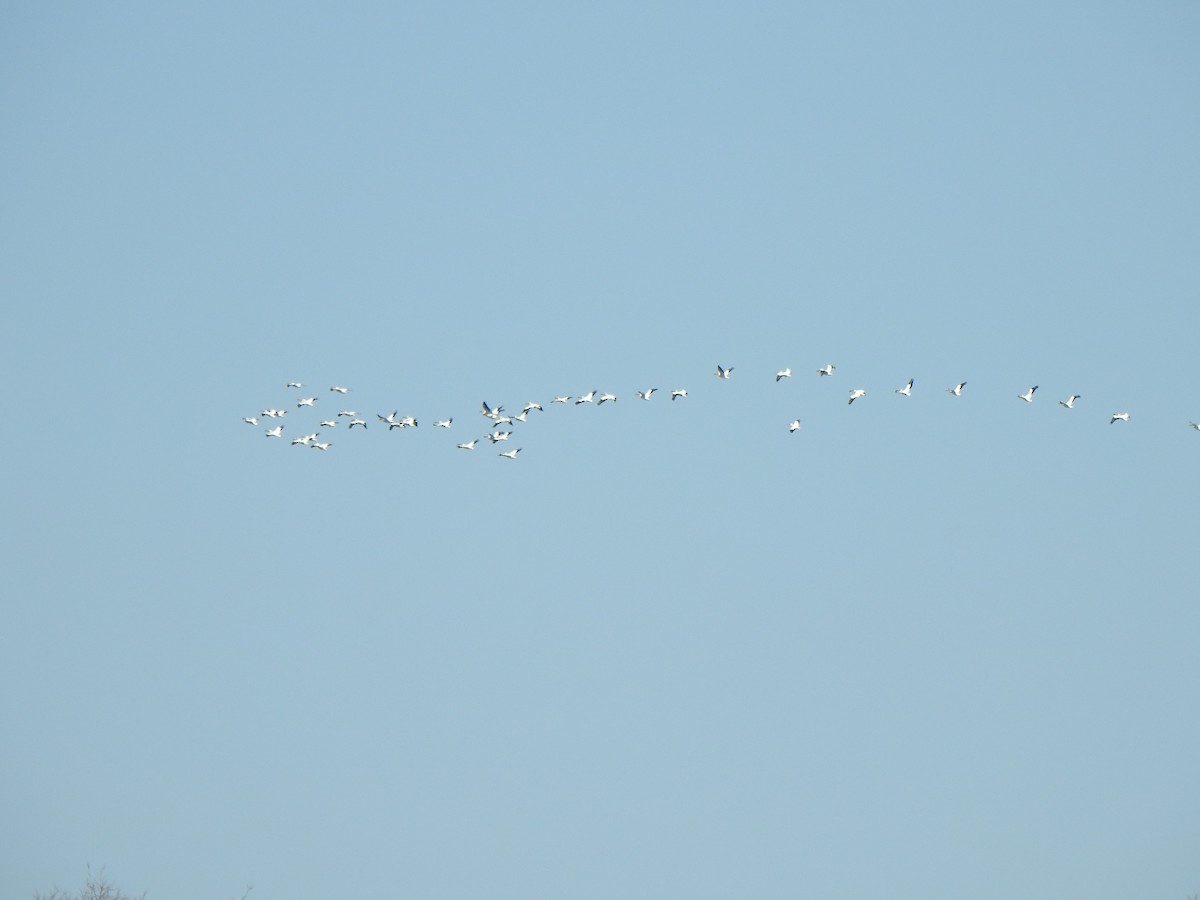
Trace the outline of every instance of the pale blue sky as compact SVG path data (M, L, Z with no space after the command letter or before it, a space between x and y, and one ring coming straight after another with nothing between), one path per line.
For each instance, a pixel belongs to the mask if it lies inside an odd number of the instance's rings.
M322 897L728 897L1181 899L1200 890L1200 664L1196 578L1200 305L1200 8L1193 3L911 4L8 4L0 15L0 281L11 414L5 452L4 625L0 632L0 896L79 885L90 862L128 890L174 900ZM289 407L288 436L341 408L417 415L417 431L327 432L328 454L289 446L240 421L268 406ZM479 402L547 405L514 435L518 461L453 446L484 431ZM549 406L551 397L597 389L620 395L602 408ZM290 379L313 385L317 409L297 411Z

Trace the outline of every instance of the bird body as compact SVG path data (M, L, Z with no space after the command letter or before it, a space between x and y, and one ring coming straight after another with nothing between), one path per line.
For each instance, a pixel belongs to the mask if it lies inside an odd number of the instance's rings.
M311 397L307 398L299 398L297 404L298 407L311 407L315 405L316 399L315 397Z
M1111 416L1110 425L1118 421L1128 422L1130 417L1130 412L1114 412Z
M914 380L910 378L906 385L900 389L896 389L894 393L907 397L911 396Z
M282 437L283 425L279 425L265 431L265 436L270 437Z
M671 400L673 401L680 398L687 398L687 389L674 389L671 393Z
M799 419L796 419L789 423L788 428L789 432L793 433L800 429L801 424Z
M1074 395L1074 394L1065 400L1059 401L1059 404L1065 408L1069 409L1073 409L1074 404L1080 397L1080 395Z
M953 387L947 388L947 392L951 393L956 396L961 396L967 383L965 381L957 384Z
M576 405L593 402L594 398L596 394L596 390L592 390L586 394L579 397L575 402Z
M1025 393L1018 395L1019 398L1027 402L1032 402L1034 394L1039 387L1035 385L1028 389Z
M515 460L518 454L522 448L517 448L510 451L504 452L500 452L498 455L502 457L510 459Z
M611 401L615 402L617 399L616 395L609 393L605 393L600 395L597 405L600 405L607 401Z
M777 371L775 375L775 379L777 384L781 379L791 377L792 373L790 367L782 370Z
M836 367L832 364L828 364L817 370L818 374L822 376L832 376Z
M452 417L445 420L435 421L434 424L435 427L450 428L453 422L453 418Z
M475 449L477 443L477 439L472 439L472 440L465 442L457 444L457 448L462 449L471 450Z
M849 392L851 393L847 404L852 404L856 400L866 395L866 391L863 389L854 389Z
M349 388L341 386L331 386L329 391L336 392L342 394L348 394Z
M635 392L638 397L644 400L649 400L653 394L658 389L652 387L645 391L637 391Z
M717 377L725 380L729 379L733 370L733 367L723 368L722 366L718 365L715 373Z

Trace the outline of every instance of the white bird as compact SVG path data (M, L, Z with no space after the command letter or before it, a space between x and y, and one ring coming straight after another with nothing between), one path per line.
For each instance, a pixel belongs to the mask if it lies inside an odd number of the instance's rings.
M306 445L310 444L314 440L313 436L309 436L305 435L307 436L298 437L292 440L292 445Z
M1119 420L1127 422L1129 421L1130 413L1126 412L1116 412L1112 414L1110 421L1110 425Z
M789 423L788 428L790 433L793 433L801 428L801 424L799 419L796 419Z
M265 436L270 437L282 437L283 425L279 425L265 431Z
M556 396L552 402L555 403L562 403L564 404L570 402L572 398L569 396Z
M384 424L394 424L397 420L397 411L394 411L386 416L377 413L377 419Z
M286 388L297 388L295 389L303 388L304 384L297 382L289 382L286 384Z
M528 412L523 410L520 414L513 416L509 418L509 425L512 422L517 422L526 423L527 421Z
M854 389L850 391L850 396L848 402L850 405L857 399L861 397L865 396L866 392L864 389Z
M1039 387L1035 384L1024 393L1017 396L1027 402L1032 402L1034 394Z
M956 396L961 396L967 382L958 383L955 387L946 388L946 391Z
M434 421L434 427L448 428L447 429L451 427L453 421L452 417L445 420Z
M653 394L658 390L652 387L645 391L637 391L635 392L638 397L644 400L649 400Z
M576 406L583 403L592 403L597 391L593 390L578 398L575 402Z
M475 449L477 443L477 439L473 439L463 443L456 444L457 448L471 450Z
M481 403L481 414L488 418L496 419L502 412L504 407L500 406L491 409L485 401Z
M522 448L517 448L513 450L506 452L500 452L498 455L506 458L515 460L518 454Z
M340 386L331 386L330 391L339 393L340 394L345 394L349 392L349 388Z
M330 442L315 442L310 445L312 449L318 449L322 451L327 451L331 444Z
M1194 422L1189 422L1189 426L1196 430L1200 431L1200 423Z
M349 417L353 418L357 416L356 411L344 410L338 412L338 417Z
M336 420L328 420L319 423L319 427L336 427L337 423Z
M733 370L733 366L726 368L722 368L722 366L718 365L715 373L718 378L728 380L730 377Z
M827 364L826 366L822 367L817 370L818 374L822 376L832 376L835 368L834 364Z
M616 395L609 393L605 393L600 395L597 406L598 405L610 400L615 402L617 399Z
M316 399L314 396L309 398L302 398L298 399L297 407L303 407L305 406L310 407L314 406Z
M258 417L243 417L243 421L248 424L254 425L258 425Z
M528 413L533 410L545 411L540 403L530 401L523 406L523 413Z
M367 427L365 421L361 419L356 418L351 421L349 428L350 430L357 425L363 427L364 429Z
M487 437L491 443L495 444L501 441L505 441L509 439L511 432L496 431L488 434Z
M906 385L900 389L896 389L894 393L910 398L914 382L913 379L910 378Z
M1068 409L1072 409L1076 400L1081 399L1080 395L1071 395L1068 399L1059 401L1060 405Z
M687 389L674 389L671 393L671 400L673 401L679 398L687 398Z
M792 373L790 367L776 372L775 377L777 384L781 379L791 377Z
M266 409L262 411L261 415L265 417L276 418L284 416L287 411L272 409Z

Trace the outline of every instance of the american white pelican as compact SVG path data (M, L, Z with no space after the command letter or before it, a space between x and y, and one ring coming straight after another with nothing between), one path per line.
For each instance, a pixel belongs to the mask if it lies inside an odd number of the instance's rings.
M357 416L357 412L349 410L343 410L338 412L338 417L348 417L353 418Z
M652 387L645 391L637 391L635 392L638 397L644 400L649 400L653 394L657 391L657 388Z
M305 436L298 437L292 440L292 445L309 445L313 440L313 436L307 435Z
M356 418L351 421L349 428L350 430L357 425L362 427L365 429L367 427L365 421L361 419Z
M336 420L328 420L319 423L319 427L336 427L337 423Z
M849 392L851 393L847 404L852 404L857 399L866 395L866 391L863 389L854 389Z
M1039 387L1035 384L1024 393L1017 396L1027 402L1032 402L1034 394Z
M733 370L733 367L724 368L718 364L715 375L719 378L727 380L729 379Z
M258 425L258 417L243 417L243 421L248 424L254 425Z
M270 437L282 437L283 425L279 425L265 431L265 436Z
M512 433L510 432L497 431L487 434L487 437L491 443L495 444L501 441L507 441Z
M445 420L434 421L434 427L448 428L447 429L451 427L453 421L452 417Z
M607 401L616 401L617 399L616 395L609 393L604 393L599 396L598 405L600 405Z
M496 419L503 411L503 406L497 406L491 409L485 401L481 403L481 414L488 418Z
M959 383L953 387L947 388L946 391L956 396L961 396L967 383L966 381Z
M556 396L552 402L555 403L561 403L565 404L570 402L572 398L569 396Z
M526 414L533 410L544 411L542 404L532 401L525 404L522 411Z
M339 393L340 394L345 394L349 392L349 388L341 386L331 386L330 391Z
M312 449L318 449L322 451L327 451L330 446L331 446L331 442L314 442L310 445Z
M307 398L299 398L297 404L298 407L311 407L315 405L316 399L315 397L311 397Z
M515 460L518 454L522 448L517 448L510 451L504 452L500 452L498 455L506 458Z
M801 428L801 424L799 419L796 419L789 423L788 428L789 432L793 433Z
M791 377L792 373L790 367L782 370L777 371L775 375L775 379L777 384L781 379Z
M1081 399L1080 395L1072 395L1065 400L1060 400L1058 404L1068 409L1073 409L1074 403L1079 399Z
M286 384L286 388L295 388L297 389L305 387L302 383L297 382L289 382Z
M522 413L516 415L509 418L509 424L516 422L525 423L527 422L528 412L522 410Z
M1189 426L1196 430L1200 431L1200 423L1194 422L1189 422Z
M593 402L595 396L597 392L595 389L579 397L575 402L576 405Z
M477 443L477 439L473 439L463 443L456 444L457 448L462 449L471 450L475 449Z
M1130 417L1130 412L1116 412L1112 414L1110 421L1110 425L1119 420L1121 421L1128 422Z
M687 389L674 389L671 393L671 400L673 401L679 398L687 398Z
M910 378L906 385L900 389L896 389L894 393L907 397L911 396L914 380Z
M818 374L822 376L832 376L836 367L832 364L828 364L817 370Z

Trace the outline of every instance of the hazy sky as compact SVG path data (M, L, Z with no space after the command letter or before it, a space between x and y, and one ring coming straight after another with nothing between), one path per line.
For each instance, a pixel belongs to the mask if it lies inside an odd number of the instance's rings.
M89 863L127 891L174 900L328 897L794 898L1180 900L1200 890L1200 609L1197 604L1200 286L1200 8L1193 3L542 3L172 4L9 4L0 14L0 288L8 394L0 661L0 896L80 886ZM515 412L532 399L547 407L513 428L518 460L453 445L484 433L483 400ZM321 429L326 454L289 443L340 409L355 409L372 427ZM282 442L240 421L269 407L289 408ZM594 389L619 395L603 407L549 404ZM395 409L422 424L387 434L374 417Z

